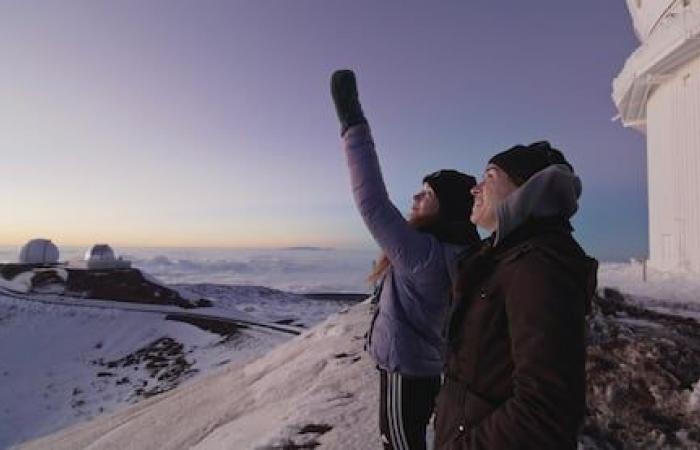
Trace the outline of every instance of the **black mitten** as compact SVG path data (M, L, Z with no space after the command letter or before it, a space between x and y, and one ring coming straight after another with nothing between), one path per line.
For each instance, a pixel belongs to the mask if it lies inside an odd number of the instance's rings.
M339 70L333 73L331 80L331 92L341 126L341 136L346 132L349 127L367 122L359 102L357 87L354 73L350 70Z

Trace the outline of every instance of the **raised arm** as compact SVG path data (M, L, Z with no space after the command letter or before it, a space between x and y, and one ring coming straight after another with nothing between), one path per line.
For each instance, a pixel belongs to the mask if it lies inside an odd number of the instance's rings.
M366 225L374 239L395 267L399 270L416 270L438 249L434 248L436 241L427 234L419 232L411 226L389 199L383 179L370 130L360 106L354 74L348 70L334 72L331 82L331 91L341 125L341 134L350 174L351 186L355 202Z

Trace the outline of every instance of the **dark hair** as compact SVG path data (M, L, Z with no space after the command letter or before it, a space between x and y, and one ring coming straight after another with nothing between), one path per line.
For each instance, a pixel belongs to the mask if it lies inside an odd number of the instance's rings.
M442 242L449 242L457 244L466 244L479 239L475 226L468 219L473 203L473 197L470 190L476 185L476 178L455 170L444 169L426 175L423 179L423 183L428 183L435 192L438 203L438 212L431 215L408 219L408 224L415 229L432 235ZM367 280L372 284L378 282L390 267L391 263L384 252L378 260Z

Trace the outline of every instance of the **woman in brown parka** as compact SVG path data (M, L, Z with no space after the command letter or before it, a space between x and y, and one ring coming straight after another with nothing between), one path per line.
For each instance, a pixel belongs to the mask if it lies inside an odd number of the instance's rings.
M580 180L562 154L544 141L527 146L516 146L491 158L481 181L472 191L475 198L470 221L492 233L479 252L462 262L457 305L450 322L449 345L444 384L437 399L435 449L492 450L518 449L557 450L576 449L578 432L585 411L585 353L584 340L585 316L595 285L597 262L588 257L573 238L569 219L576 211L581 188Z

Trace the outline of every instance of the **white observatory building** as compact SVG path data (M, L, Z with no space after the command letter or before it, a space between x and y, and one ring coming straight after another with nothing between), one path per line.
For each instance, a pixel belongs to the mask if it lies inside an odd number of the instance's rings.
M662 270L689 270L700 274L700 0L626 0L640 45L631 55L614 81L612 97L624 126L635 128L646 135L647 147L649 214L649 265Z
M23 264L44 265L57 264L59 257L59 251L56 245L51 240L38 238L29 241L21 247L18 255L19 263Z
M85 261L87 268L91 270L114 269L124 269L132 267L130 261L123 260L122 258L117 258L114 252L110 246L106 244L96 244L85 253Z

